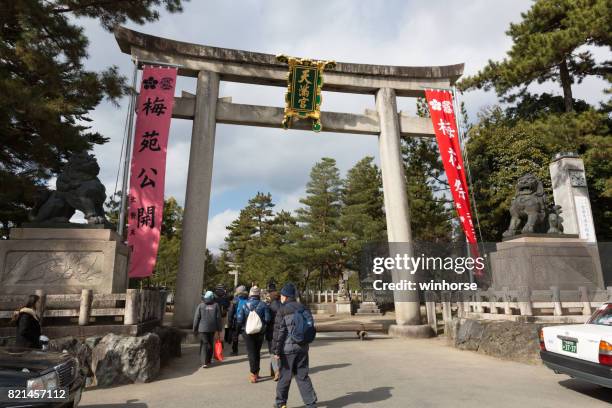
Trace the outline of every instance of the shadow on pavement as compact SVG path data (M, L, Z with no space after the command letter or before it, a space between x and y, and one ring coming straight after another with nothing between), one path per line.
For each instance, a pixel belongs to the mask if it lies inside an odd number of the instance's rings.
M394 387L378 387L368 391L364 391L350 392L343 396L330 400L317 402L317 406L329 408L339 408L349 406L352 404L370 404L386 400L392 397L391 391Z
M312 367L309 368L309 374L313 374L318 372L323 371L334 369L344 368L345 367L353 365L349 363L340 363L338 364L333 364L323 365Z
M607 388L576 379L566 379L568 380L559 381L559 384L564 387L580 393L586 396L606 402L612 403L612 389Z
M124 403L112 404L103 404L83 405L79 405L80 408L146 408L149 406L145 403L141 402L136 402L139 400L128 400Z

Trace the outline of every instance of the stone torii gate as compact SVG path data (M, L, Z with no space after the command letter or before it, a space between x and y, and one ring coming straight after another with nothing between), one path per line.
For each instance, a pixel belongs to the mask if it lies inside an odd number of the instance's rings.
M190 327L194 310L199 300L203 281L202 269L204 264L216 127L216 123L280 128L284 113L283 108L232 103L229 98L219 98L219 83L225 81L287 87L287 66L277 61L274 55L199 45L148 35L118 26L115 31L115 36L121 50L140 63L177 65L179 75L197 78L197 89L195 95L187 93L175 98L173 117L193 120L191 143L185 201L183 234L175 300L174 325L181 327ZM374 135L378 136L388 238L389 242L412 243L410 216L400 146L400 137L434 137L431 121L427 118L411 117L397 111L396 96L423 97L425 88L448 88L462 75L464 65L416 67L337 63L335 68L326 70L324 91L375 95L376 112L367 111L363 114L321 112L322 131ZM409 334L417 332L421 321L418 293L413 293L409 299L395 292L396 332ZM292 127L296 129L310 129L310 121L295 121ZM410 279L410 275L402 276L397 270L393 279Z

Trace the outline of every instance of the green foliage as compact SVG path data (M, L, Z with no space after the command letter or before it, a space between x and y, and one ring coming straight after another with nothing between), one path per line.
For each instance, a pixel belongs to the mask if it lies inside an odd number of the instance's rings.
M571 83L580 82L587 76L597 76L604 77L610 73L610 60L600 64L596 63L590 51L584 49L584 46L600 46L609 47L612 42L612 25L609 0L536 0L529 11L521 14L523 19L519 24L511 24L506 34L512 38L513 44L507 58L500 62L489 61L488 65L475 76L466 78L460 82L461 89L481 88L485 89L495 88L499 96L506 96L514 88L528 85L533 82L541 83L549 80L560 81L564 95L564 109L568 112L573 109ZM514 100L511 95L508 100Z
M151 278L151 283L160 286L175 287L176 280L176 276L178 272L180 253L183 210L174 197L168 197L164 202L164 206L160 240L156 264L153 274Z
M310 175L310 179L306 187L306 197L299 200L304 206L296 211L298 223L301 229L301 238L297 244L298 254L310 271L314 270L318 273L319 285L326 279L337 277L342 269L343 243L346 238L339 226L339 219L341 211L341 194L342 182L334 159L324 157L313 166Z
M361 160L352 168L348 172L343 184L341 197L342 205L339 221L339 227L347 241L344 249L347 259L346 263L349 269L360 271L361 252L366 244L387 241L381 175L379 169L373 162L373 157L368 156Z
M448 189L448 185L445 178L437 144L434 139L416 138L407 138L402 141L402 153L406 175L412 234L415 240L432 242L443 241L451 241L451 218L455 215L453 211L448 209L446 205L449 201L445 194Z
M119 224L120 213L121 201L121 191L119 191L110 195L107 200L104 204L104 207L106 218L109 224L116 230Z
M549 164L553 156L558 152L575 151L584 159L590 198L595 221L596 232L599 240L609 240L612 236L612 148L609 135L609 121L606 114L592 109L579 113L559 113L544 115L535 120L517 119L513 109L511 118L498 106L480 114L479 122L470 129L467 147L474 184L473 192L478 208L484 241L495 241L501 239L501 234L507 227L509 220L508 210L517 179L529 171L539 176L544 184L548 202L552 203L552 195L550 182Z
M240 213L239 217L230 224L223 257L225 263L231 260L240 273L240 281L247 284L256 283L264 285L273 278L277 282L293 281L303 287L318 278L318 285L335 284L341 272L347 267L358 268L359 254L366 242L377 241L385 238L385 228L380 173L370 156L360 161L348 172L347 179L342 181L334 159L324 158L313 166L306 190L306 196L300 200L304 207L297 210L295 217L287 211L273 212L274 205L270 194L258 193Z
M0 186L0 222L3 226L18 225L27 219L27 212L35 203L38 191L46 188L46 182L60 171L67 158L74 153L86 151L108 140L105 136L91 130L89 112L105 98L115 102L125 91L125 80L114 66L98 72L86 70L82 65L87 56L88 39L74 17L89 17L98 19L107 30L115 24L130 21L141 23L158 20L159 15L155 8L163 5L170 12L180 11L181 0L142 0L108 1L72 0L11 0L0 2L0 146Z

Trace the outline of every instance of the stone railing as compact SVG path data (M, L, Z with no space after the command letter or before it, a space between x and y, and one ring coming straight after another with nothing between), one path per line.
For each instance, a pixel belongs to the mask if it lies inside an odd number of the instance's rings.
M562 291L554 286L549 290L537 290L531 291L527 288L513 291L506 288L501 291L478 291L471 294L461 293L441 292L437 293L429 292L425 293L425 308L429 325L437 332L438 324L438 314L441 314L442 322L446 328L454 317L488 320L508 320L547 323L585 323L593 312L605 302L612 301L612 286L604 290L588 291L586 287L581 287L574 291Z
M50 324L57 325L62 318L65 325L73 325L86 326L93 323L98 324L109 320L114 322L122 320L124 325L133 325L158 320L163 321L167 293L164 291L148 289L127 289L126 293L108 294L94 294L91 289L83 289L81 294L46 294L42 289L34 292L42 299L38 303L37 314L43 317L43 325ZM27 301L27 295L0 295L0 320L11 319L15 311Z
M301 301L305 303L335 303L338 298L338 291L329 290L321 291L307 290L301 293ZM350 298L355 301L362 301L362 292L355 290L352 291L346 291L350 293Z

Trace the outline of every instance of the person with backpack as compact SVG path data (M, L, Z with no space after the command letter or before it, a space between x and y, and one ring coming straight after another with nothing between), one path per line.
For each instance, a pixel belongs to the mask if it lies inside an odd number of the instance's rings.
M286 408L289 390L292 378L294 375L303 401L307 408L316 408L317 397L309 375L309 344L314 340L316 333L313 317L309 309L296 301L297 291L293 283L286 283L281 290L281 301L282 305L276 315L274 326L273 347L275 357L280 361L280 376L276 389L275 408Z
M270 371L274 381L278 381L280 377L278 366L279 362L276 358L273 349L273 345L274 323L276 315L280 308L281 304L276 286L273 282L268 285L268 298L266 301L270 310L270 322L273 324L269 324L266 329L266 339L270 356Z
M248 293L244 285L239 285L241 286L236 287L233 299L230 305L228 312L228 330L230 333L228 337L231 341L232 346L232 350L231 355L235 357L238 353L239 334L241 330L236 321L237 315L238 310L245 304L248 299Z
M39 295L29 295L28 299L25 305L15 312L13 319L16 324L16 346L28 348L41 348L41 344L40 340L41 332L40 318L36 311L37 305L40 300Z
M203 302L196 308L193 324L193 332L199 334L200 344L200 361L203 368L208 368L212 361L213 349L215 338L220 339L220 334L222 327L221 311L219 305L214 300L214 293L208 290L202 297Z
M270 311L267 304L260 299L260 290L257 286L253 286L250 290L248 300L241 306L239 305L237 316L237 325L243 332L249 361L250 371L249 382L256 383L259 378L261 351L266 329L266 325L270 324Z

